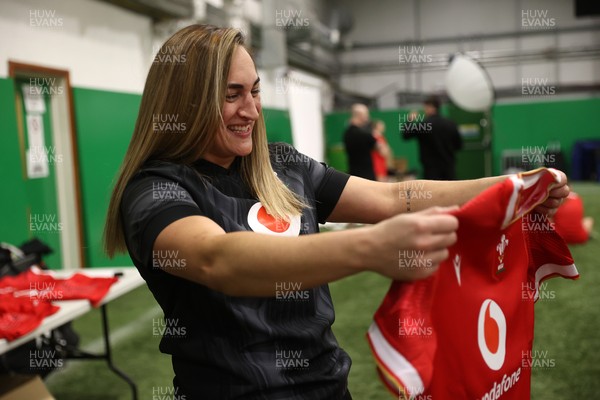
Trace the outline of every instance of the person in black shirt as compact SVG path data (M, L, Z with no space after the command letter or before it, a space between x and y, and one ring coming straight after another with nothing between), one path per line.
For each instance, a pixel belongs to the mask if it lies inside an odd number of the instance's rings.
M405 203L404 188L398 184L371 181L341 173L298 152L290 145L279 143L268 144L260 100L260 78L239 30L203 25L192 25L177 32L163 44L148 74L133 135L110 200L104 234L105 249L110 258L117 252L127 251L164 312L164 330L159 350L172 356L176 397L185 400L272 399L338 400L351 398L347 388L351 359L339 346L331 329L335 316L327 283L364 271L373 271L395 280L416 280L432 275L456 239L457 220L443 206L461 204L502 178L491 178L459 182L425 182L420 189L432 191L433 197ZM319 223L327 221L373 224L346 231L319 233ZM428 259L428 268L398 269L399 259L411 257ZM564 185L554 190L545 205L552 210L569 189Z
M376 148L377 142L371 131L371 126L368 108L362 104L353 104L351 111L351 116L350 123L344 134L344 142L348 160L349 174L371 180L375 180L375 174L371 155L371 151Z
M419 148L420 160L424 170L423 179L440 180L456 180L456 168L455 153L462 148L462 139L455 123L452 121L439 115L440 102L439 98L435 96L430 96L424 103L424 110L426 118L421 122L418 121L418 117L416 112L411 113L408 119L408 122L404 124L402 135L405 140L416 138L419 143Z

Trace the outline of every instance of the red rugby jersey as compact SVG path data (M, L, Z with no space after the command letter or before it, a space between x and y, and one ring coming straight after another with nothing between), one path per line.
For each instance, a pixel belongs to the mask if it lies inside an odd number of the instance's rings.
M20 297L15 297L13 293L0 293L0 338L4 338L10 341L28 333L38 327L45 317L53 314L60 308L45 301L39 301L26 296Z
M454 213L459 220L458 241L450 249L449 258L442 263L437 273L430 278L412 283L393 282L375 316L367 335L381 378L392 392L418 399L529 399L534 319L534 302L541 296L540 283L547 278L558 276L575 279L579 276L568 248L554 230L550 219L528 211L546 199L550 190L560 178L552 170L540 169L529 173L512 176L484 191Z
M60 279L53 277L51 273L42 271L35 267L14 276L5 276L0 279L0 337L9 340L13 340L37 328L42 322L44 318L55 313L60 308L51 302L59 300L88 299L93 307L98 307L110 288L119 278L113 277L90 277L77 273L67 279Z
M14 276L7 276L0 279L0 293L9 293L16 292L17 296L26 296L42 301L54 301L63 300L88 299L93 307L97 307L108 292L113 283L118 281L118 277L90 277L84 274L76 273L67 279L56 278L49 272L43 271L35 267Z

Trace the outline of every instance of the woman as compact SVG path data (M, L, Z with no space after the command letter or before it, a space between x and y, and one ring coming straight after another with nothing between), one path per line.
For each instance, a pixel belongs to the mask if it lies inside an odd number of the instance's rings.
M168 39L158 54L173 53L177 62L154 62L148 74L136 126L111 199L104 236L107 254L127 250L164 312L166 329L159 350L172 355L176 392L188 399L348 399L347 378L351 362L349 356L339 347L331 330L334 314L327 283L363 271L374 271L393 279L412 280L429 276L447 255L447 247L456 241L457 220L442 208L424 208L460 204L502 178L447 183L425 181L419 190L432 191L431 200L419 200L396 184L372 182L340 173L303 155L284 144L268 145L260 102L259 76L239 32L232 29L195 25L184 28ZM398 254L407 254L406 250L422 250L417 257L431 259L431 268L400 270ZM318 234L318 221L361 222L375 225L346 231ZM553 210L568 190L566 186L554 190L545 207ZM161 130L156 121L177 121L176 129Z
M375 120L373 123L372 134L377 143L376 149L371 150L371 155L374 172L377 181L385 182L388 181L388 172L393 166L393 154L385 136L385 123L381 120Z

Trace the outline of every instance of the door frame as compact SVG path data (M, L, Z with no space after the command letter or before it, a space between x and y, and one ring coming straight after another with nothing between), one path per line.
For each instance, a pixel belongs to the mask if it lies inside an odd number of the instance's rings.
M60 141L63 150L70 154L71 164L66 160L62 163L55 165L58 210L62 215L61 219L65 227L60 236L62 268L67 269L85 268L85 258L83 250L83 238L81 193L78 150L73 99L69 71L8 60L9 75L14 81L18 78L55 78L54 82L63 87L62 95L52 96L50 110L52 122L52 135L54 144ZM25 164L24 134L22 121L24 117L22 107L18 101L19 97L15 96L17 115L17 123L18 129L24 179L28 179ZM64 130L68 131L66 139L61 134ZM67 230L75 234L64 234Z

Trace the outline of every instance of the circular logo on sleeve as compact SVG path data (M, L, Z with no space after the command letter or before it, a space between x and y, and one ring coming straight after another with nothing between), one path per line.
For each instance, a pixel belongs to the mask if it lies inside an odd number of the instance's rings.
M257 201L250 209L248 213L248 223L251 229L255 232L275 235L288 236L298 236L300 232L301 220L300 215L290 217L288 222L282 219L276 218L269 214L261 203Z
M497 303L490 299L485 299L480 309L478 321L478 345L483 358L489 368L496 371L500 369L504 363L506 352L506 320L503 311Z

